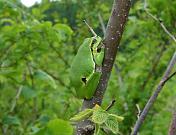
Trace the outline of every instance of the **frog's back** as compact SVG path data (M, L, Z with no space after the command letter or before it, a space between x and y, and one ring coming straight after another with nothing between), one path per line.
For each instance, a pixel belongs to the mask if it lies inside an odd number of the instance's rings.
M92 40L91 38L86 38L83 43L78 50L78 51L72 63L70 73L70 77L71 85L72 85L76 88L81 86L83 82L82 83L82 78L88 78L89 76L93 71L95 67L92 54L91 49L89 45L91 44Z

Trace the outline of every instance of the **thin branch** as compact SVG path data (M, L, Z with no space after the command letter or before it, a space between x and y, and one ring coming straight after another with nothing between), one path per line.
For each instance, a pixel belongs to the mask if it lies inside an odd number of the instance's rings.
M141 112L141 110L138 104L136 104L137 112L138 110L137 117L139 119Z
M154 93L150 98L144 108L138 120L137 120L133 130L131 133L131 135L137 135L138 132L140 128L148 113L152 106L156 100L158 96L166 82L168 82L176 73L175 71L171 76L170 74L173 68L176 63L176 51L173 55L173 56L163 76L157 87L154 92Z
M95 38L97 35L94 31L92 27L85 21L87 20L83 20L85 24L86 24L90 31L94 36Z
M160 25L167 35L176 43L176 39L174 35L171 34L163 23L164 22L160 19L159 19L150 13L147 9L147 0L144 0L144 11L151 17L160 24Z
M17 91L17 93L12 104L11 109L10 107L10 112L11 114L14 110L16 106L18 100L20 96L22 91L23 85L21 85Z
M127 20L130 7L130 0L114 0L114 1L110 18L106 29L105 38L103 42L103 43L105 46L105 54L102 69L102 74L98 85L95 93L92 99L88 100L84 99L82 109L83 110L87 108L92 108L96 105L95 104L101 105L104 94L107 87L107 86L111 72L116 56L118 48L124 29L125 24ZM93 134L94 126L90 121L86 120L79 123L78 122L77 129L77 135L89 135Z
M167 82L169 80L175 75L176 75L176 71L169 76L169 77L164 80L163 84Z
M106 30L104 22L102 17L100 13L98 13L99 23L100 21L101 27L104 35L105 37Z
M113 105L114 107L114 105L116 101L115 99L111 101L111 102L105 110L108 111Z
M175 135L176 133L176 111L174 111L172 120L169 131L168 135Z
M118 80L120 88L122 88L123 84L123 80L121 75L120 70L117 64L114 64L115 70L118 76Z

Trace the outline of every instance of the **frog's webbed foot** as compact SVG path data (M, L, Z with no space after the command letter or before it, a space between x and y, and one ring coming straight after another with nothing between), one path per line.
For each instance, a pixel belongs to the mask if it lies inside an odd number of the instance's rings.
M102 73L102 66L98 66L97 64L96 69L95 71L101 73Z

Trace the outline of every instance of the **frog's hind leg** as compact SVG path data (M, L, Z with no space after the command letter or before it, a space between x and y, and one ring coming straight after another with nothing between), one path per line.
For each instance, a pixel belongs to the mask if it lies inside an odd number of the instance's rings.
M87 83L86 87L85 91L86 89L85 94L86 92L86 97L84 98L88 99L92 98L95 92L99 82L101 75L101 73L97 72L95 72L92 76L92 78L91 76Z

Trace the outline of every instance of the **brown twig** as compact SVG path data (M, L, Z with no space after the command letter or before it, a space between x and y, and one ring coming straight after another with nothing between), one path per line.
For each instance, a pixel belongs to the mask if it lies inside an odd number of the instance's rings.
M115 99L111 101L111 102L105 110L108 111L113 105L114 107L114 105L116 101Z
M169 131L168 135L176 135L176 111L174 111L172 120Z
M166 34L176 43L176 39L174 35L171 34L163 23L164 22L160 19L159 19L152 14L147 10L147 0L144 0L144 8L145 12L157 22L158 22Z
M137 135L138 132L149 111L152 106L156 100L159 94L166 82L172 78L176 73L175 72L171 75L169 76L170 73L176 62L176 52L175 52L167 68L165 73L160 82L155 90L153 95L150 98L145 106L143 111L138 120L137 120L133 130L131 133L131 135ZM169 37L175 42L176 42L176 40L174 36L170 33L164 25L162 21L161 20L157 18L153 15L147 10L147 4L146 0L145 0L144 7L145 12L156 21L159 22L160 25Z
M154 92L154 93L150 98L144 108L138 120L137 120L133 130L131 133L131 135L137 135L138 132L140 128L148 113L152 106L156 100L159 94L166 82L170 80L176 73L175 71L171 76L170 74L176 62L176 51L173 55L173 56L163 76L157 87Z
M86 24L90 31L93 35L95 38L97 35L93 29L87 22L88 21L84 20L82 21Z
M117 64L114 64L115 69L118 76L118 78L119 84L121 89L122 87L122 85L123 81L121 80L123 80L121 75L120 72L119 68L118 68ZM105 36L106 31L104 22L103 21L101 14L99 12L98 16L102 29L104 36Z
M169 80L174 76L176 75L176 71L169 76L169 77L164 80L163 84L167 82Z
M122 85L123 81L121 80L123 80L121 75L120 72L119 68L118 68L117 64L114 64L115 69L118 76L118 78L119 84L121 89L122 87ZM104 22L103 21L101 14L99 13L98 15L99 21L101 25L104 36L105 36L106 31Z
M102 75L93 98L89 100L87 100L85 99L83 103L82 110L86 109L87 108L92 108L96 105L95 104L101 105L103 97L104 94L107 87L107 85L111 72L116 56L118 47L121 39L122 33L123 33L125 24L127 20L130 7L130 0L114 0L114 1L110 18L106 29L105 38L103 42L103 43L105 46L105 55L102 68ZM78 122L77 129L77 135L90 135L93 133L94 127L92 122L86 120L79 123Z
M104 35L105 37L106 30L104 22L102 17L100 13L98 13L99 23L100 21L101 27Z
M120 70L117 64L114 64L115 70L118 76L118 80L120 88L122 88L123 84L123 80L121 75Z

